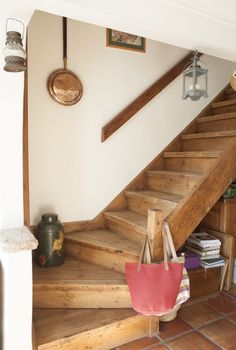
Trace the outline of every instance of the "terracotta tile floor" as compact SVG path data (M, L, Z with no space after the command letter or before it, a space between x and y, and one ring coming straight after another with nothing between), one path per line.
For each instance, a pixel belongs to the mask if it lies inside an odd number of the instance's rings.
M170 322L160 322L160 331L158 335L152 338L143 338L123 345L113 350L236 350L236 285L233 286L230 291L210 296L207 298L201 298L188 302L180 310L176 319Z

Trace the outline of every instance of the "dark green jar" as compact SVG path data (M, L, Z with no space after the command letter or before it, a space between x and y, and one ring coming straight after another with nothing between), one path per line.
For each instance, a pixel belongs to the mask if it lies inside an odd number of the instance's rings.
M53 213L47 213L42 215L41 220L37 226L36 232L38 241L38 247L36 251L36 255L35 256L37 265L44 267L56 266L61 265L64 261L64 245L63 243L64 239L63 226L59 220L57 215Z

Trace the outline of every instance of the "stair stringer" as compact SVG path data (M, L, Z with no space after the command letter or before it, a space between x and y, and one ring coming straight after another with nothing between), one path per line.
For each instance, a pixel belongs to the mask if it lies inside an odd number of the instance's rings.
M166 220L169 224L173 237L174 242L176 249L180 248L188 237L215 204L227 187L236 177L236 139L234 139L229 141L228 145L224 150L219 158L216 159L209 169L199 180L193 188L178 204L166 218ZM161 257L162 245L161 234L157 235L155 246L157 250L155 255Z

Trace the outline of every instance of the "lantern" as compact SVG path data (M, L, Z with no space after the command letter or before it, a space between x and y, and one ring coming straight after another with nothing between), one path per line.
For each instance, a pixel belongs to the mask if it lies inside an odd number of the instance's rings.
M12 18L8 18L6 24L6 45L3 51L4 56L6 64L5 63L4 69L5 71L10 72L18 72L25 71L26 69L26 53L23 47L23 43L22 42L24 35L24 24L20 21ZM13 21L21 24L22 26L22 33L18 32L19 31L8 30L8 25L9 21Z
M192 63L183 73L183 93L182 98L185 99L188 97L193 101L199 100L202 96L207 98L208 97L207 88L207 77L208 69L202 69L198 62L199 60L198 51L194 50L193 54Z

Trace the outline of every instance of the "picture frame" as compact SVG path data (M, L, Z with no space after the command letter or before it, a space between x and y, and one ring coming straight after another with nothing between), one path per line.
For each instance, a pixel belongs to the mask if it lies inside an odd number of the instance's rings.
M140 52L145 53L146 49L146 39L143 37L120 31L108 28L106 28L106 46L111 47L123 49L136 51Z

